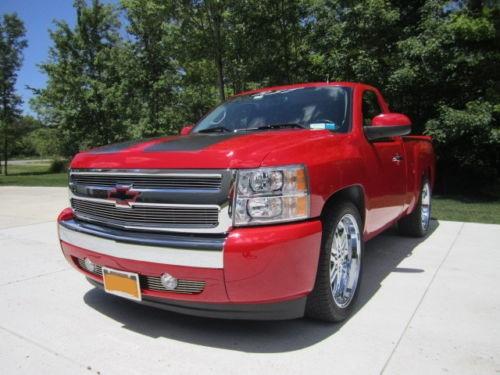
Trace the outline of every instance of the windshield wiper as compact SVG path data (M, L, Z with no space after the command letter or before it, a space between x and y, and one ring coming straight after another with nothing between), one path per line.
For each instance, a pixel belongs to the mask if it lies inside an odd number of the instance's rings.
M258 130L277 129L286 128L298 128L305 129L306 127L300 124L296 123L278 123L276 124L269 124L261 126L254 128L248 128L246 129L247 131Z
M204 133L221 132L219 133L227 132L231 132L231 130L225 127L221 126L217 126L213 127L201 130L196 133Z

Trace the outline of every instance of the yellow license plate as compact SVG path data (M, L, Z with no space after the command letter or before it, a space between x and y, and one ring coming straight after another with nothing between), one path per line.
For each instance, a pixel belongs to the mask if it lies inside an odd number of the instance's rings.
M138 274L115 270L104 267L103 266L102 271L105 291L108 293L120 296L126 298L138 301L141 301L141 292Z

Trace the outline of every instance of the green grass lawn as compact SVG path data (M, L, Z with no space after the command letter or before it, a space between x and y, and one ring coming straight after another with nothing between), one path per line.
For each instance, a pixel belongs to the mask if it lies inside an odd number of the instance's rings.
M459 221L500 224L500 199L492 199L490 200L457 196L436 196L433 198L432 217L440 220ZM67 173L49 173L49 164L31 164L27 165L11 165L9 168L9 176L0 175L0 186L16 185L17 186L67 186Z
M0 186L10 186L14 185L19 186L67 186L68 182L66 172L60 173L50 173L49 170L50 164L30 164L28 165L8 165L8 176L0 175Z
M500 199L482 199L457 196L434 196L432 203L432 217L441 220L472 222L500 224Z

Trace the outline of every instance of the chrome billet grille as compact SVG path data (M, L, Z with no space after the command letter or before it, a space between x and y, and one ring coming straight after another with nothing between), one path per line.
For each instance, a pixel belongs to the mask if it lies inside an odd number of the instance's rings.
M140 283L141 289L159 291L165 291L183 294L199 294L204 290L205 286L205 281L201 281L187 280L179 279L177 287L173 290L168 290L161 284L160 277L148 276L140 275ZM84 270L86 271L102 277L102 267L99 265L95 265L93 272L86 268L83 258L77 258L78 265Z
M77 219L99 225L126 230L148 232L209 233L226 233L232 225L230 202L231 192L234 188L234 171L223 169L187 170L173 169L71 169L70 174L70 182L69 187L71 204Z
M148 175L140 175L116 174L98 173L97 174L72 172L70 178L70 183L86 186L113 187L117 185L131 185L135 190L148 189L164 189L200 190L220 190L223 176L217 174L205 176L179 175L157 175L153 173Z
M205 286L205 281L178 280L178 285L173 291L177 293L188 294L197 294L202 292ZM141 278L141 286L145 289L160 291L168 291L162 285L159 277L143 276Z
M117 207L114 203L100 202L98 201L73 198L71 204L76 216L85 219L127 227L159 227L166 226L173 227L177 226L186 227L192 226L209 228L218 226L218 221L219 211L218 207L189 206L147 205L135 205L131 207Z
M89 272L93 273L102 277L102 267L99 265L95 265L95 267L93 271L88 270L84 262L84 259L78 258L77 260L80 267L85 270Z

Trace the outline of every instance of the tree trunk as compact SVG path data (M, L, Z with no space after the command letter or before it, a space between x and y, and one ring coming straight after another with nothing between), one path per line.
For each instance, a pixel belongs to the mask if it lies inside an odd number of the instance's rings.
M218 54L217 52L216 61L217 71L218 77L218 81L219 95L221 102L225 101L225 89L224 85L223 66L222 59L219 52Z
M7 146L8 148L7 134L8 136L7 122L5 122L4 127L4 175L7 176L8 174L8 165L7 167L8 161L8 151Z
M8 172L7 162L8 156L8 149L7 151L8 143L8 123L7 106L7 102L4 94L2 117L3 127L3 151L4 167L3 171L5 176L7 176Z
M221 101L225 101L224 71L223 60L223 45L221 31L222 21L222 9L218 8L212 8L213 4L209 4L208 9L208 19L209 25L214 47L214 61L216 66L217 72L217 80L219 95Z

